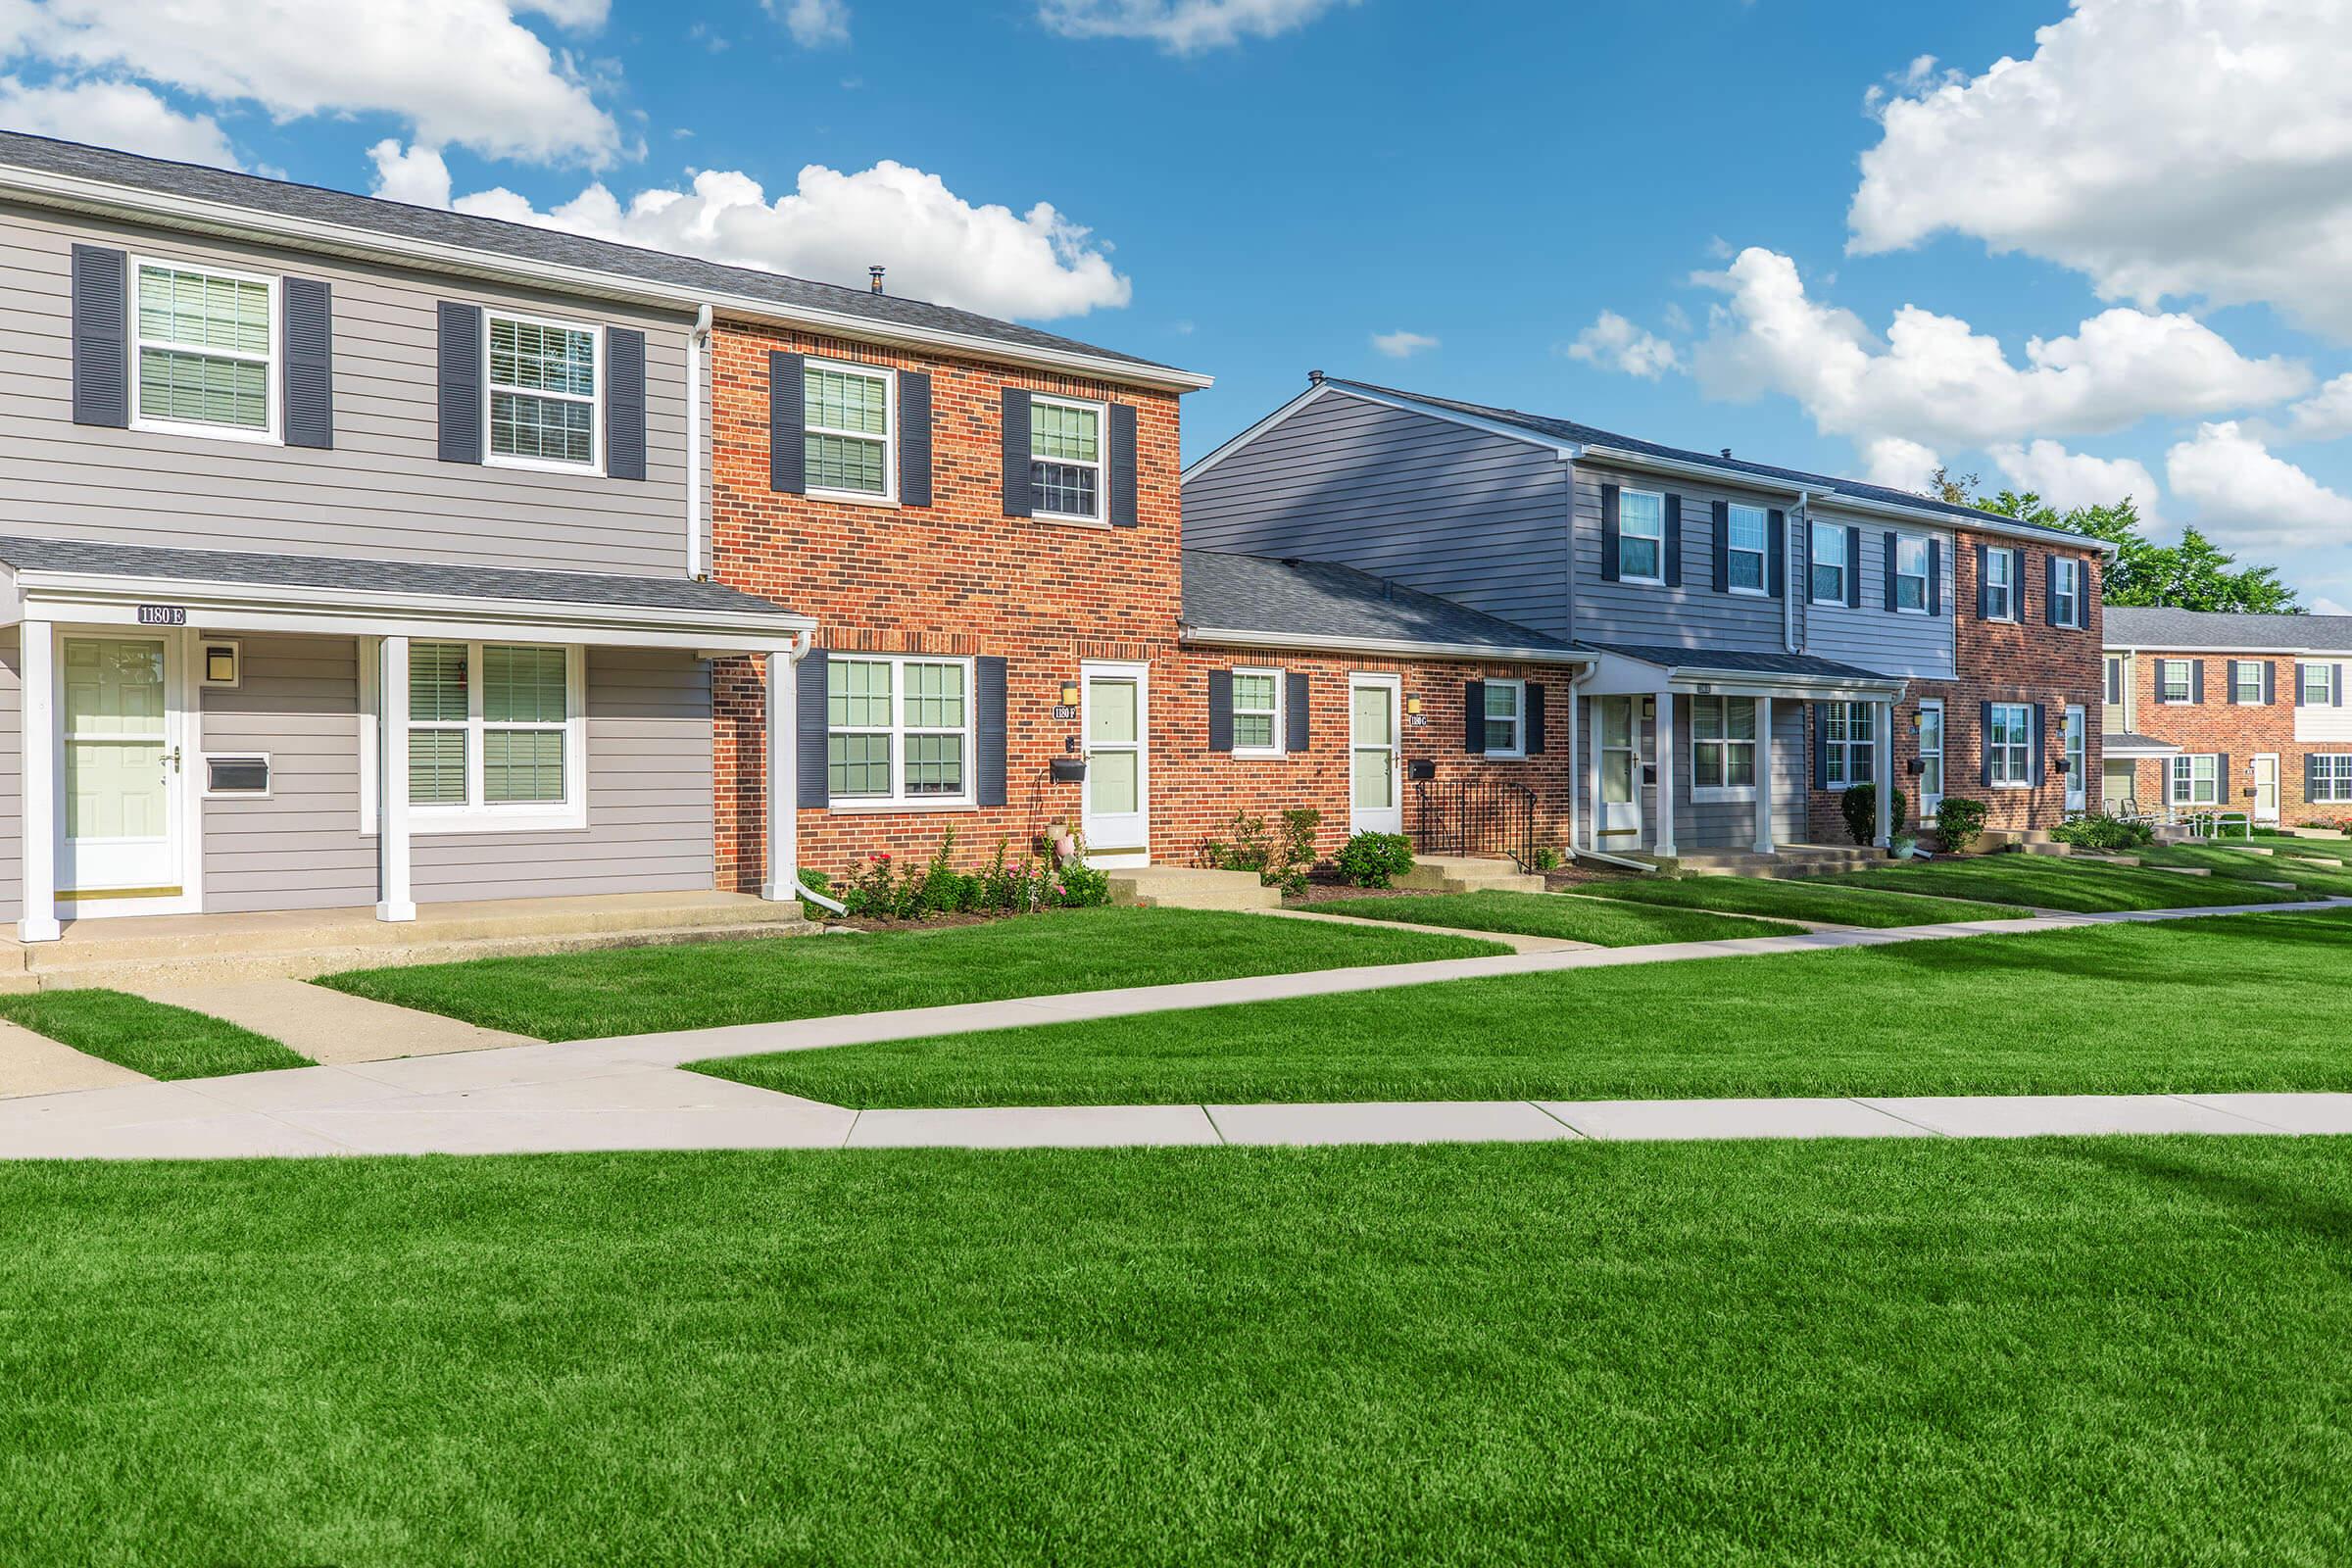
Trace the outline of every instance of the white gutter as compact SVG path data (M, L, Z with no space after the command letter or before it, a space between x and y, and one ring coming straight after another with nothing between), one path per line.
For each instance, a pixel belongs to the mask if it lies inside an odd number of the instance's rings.
M0 165L0 194L36 205L77 211L222 236L477 277L515 287L548 289L663 309L693 311L707 306L729 318L808 329L827 334L1018 365L1174 393L1206 389L1213 376L1078 351L1008 342L977 334L877 319L859 315L640 278L591 268L506 256L468 246L431 241L39 171Z
M702 547L703 517L703 454L702 421L704 394L703 360L712 325L712 312L708 304L701 306L687 339L686 377L686 576L699 579L705 576Z
M1595 656L1571 650L1519 648L1399 639L1186 626L1180 628L1184 644L1219 647L1344 651L1408 657L1486 660L1554 664L1565 666L1590 666Z
M2170 654L2222 654L2252 658L2277 656L2303 658L2315 661L2323 659L2352 662L2352 649L2334 649L2311 647L2248 647L2242 644L2203 645L2169 643L2141 644L2109 644L2103 645L2103 652L2132 656Z

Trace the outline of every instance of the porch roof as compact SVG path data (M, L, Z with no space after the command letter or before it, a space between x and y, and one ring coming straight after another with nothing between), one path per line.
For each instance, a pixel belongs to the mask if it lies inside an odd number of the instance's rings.
M1678 682L1719 681L1745 689L1785 686L1811 694L1818 689L1846 689L1900 692L1905 679L1814 656L1797 654L1761 654L1703 648L1592 642L1584 644L1600 654L1653 667Z
M2110 759L2165 758L2179 754L2182 748L2176 744L2135 732L2105 732L2102 741L2103 754Z

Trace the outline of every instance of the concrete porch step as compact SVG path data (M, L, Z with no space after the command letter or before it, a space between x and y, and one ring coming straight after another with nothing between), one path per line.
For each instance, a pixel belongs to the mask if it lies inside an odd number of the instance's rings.
M1747 851L1696 851L1666 858L1646 855L1635 858L1656 864L1663 870L1687 874L1746 876L1770 879L1835 874L1886 863L1886 853L1874 847L1785 845L1768 855Z
M1544 892L1547 886L1541 875L1521 872L1515 862L1503 858L1449 856L1417 856L1412 869L1396 880L1397 888L1436 893L1457 893L1481 891Z
M1230 911L1281 908L1281 889L1262 885L1256 872L1175 866L1147 866L1110 870L1108 874L1110 902L1115 906L1141 907L1175 907Z

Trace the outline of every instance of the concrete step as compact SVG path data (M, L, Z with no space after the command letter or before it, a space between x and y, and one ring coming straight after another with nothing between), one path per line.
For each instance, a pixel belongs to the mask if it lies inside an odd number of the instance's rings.
M1108 876L1110 901L1114 906L1141 907L1175 907L1233 911L1281 907L1281 889L1262 885L1256 872L1229 871L1200 867L1148 866L1110 870Z
M1483 891L1544 892L1547 886L1541 875L1521 872L1513 861L1500 858L1444 856L1416 856L1414 867L1396 881L1397 888L1434 893L1457 893Z

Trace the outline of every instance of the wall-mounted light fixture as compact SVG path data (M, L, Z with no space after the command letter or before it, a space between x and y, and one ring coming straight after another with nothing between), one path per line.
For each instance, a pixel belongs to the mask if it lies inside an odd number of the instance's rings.
M237 687L240 683L240 644L233 640L208 640L202 644L202 685L213 687Z
M1406 704L1407 714L1418 715L1423 712L1423 700L1418 696L1408 697Z
M1066 707L1076 707L1080 701L1080 689L1074 681L1064 681L1060 688L1059 703Z

